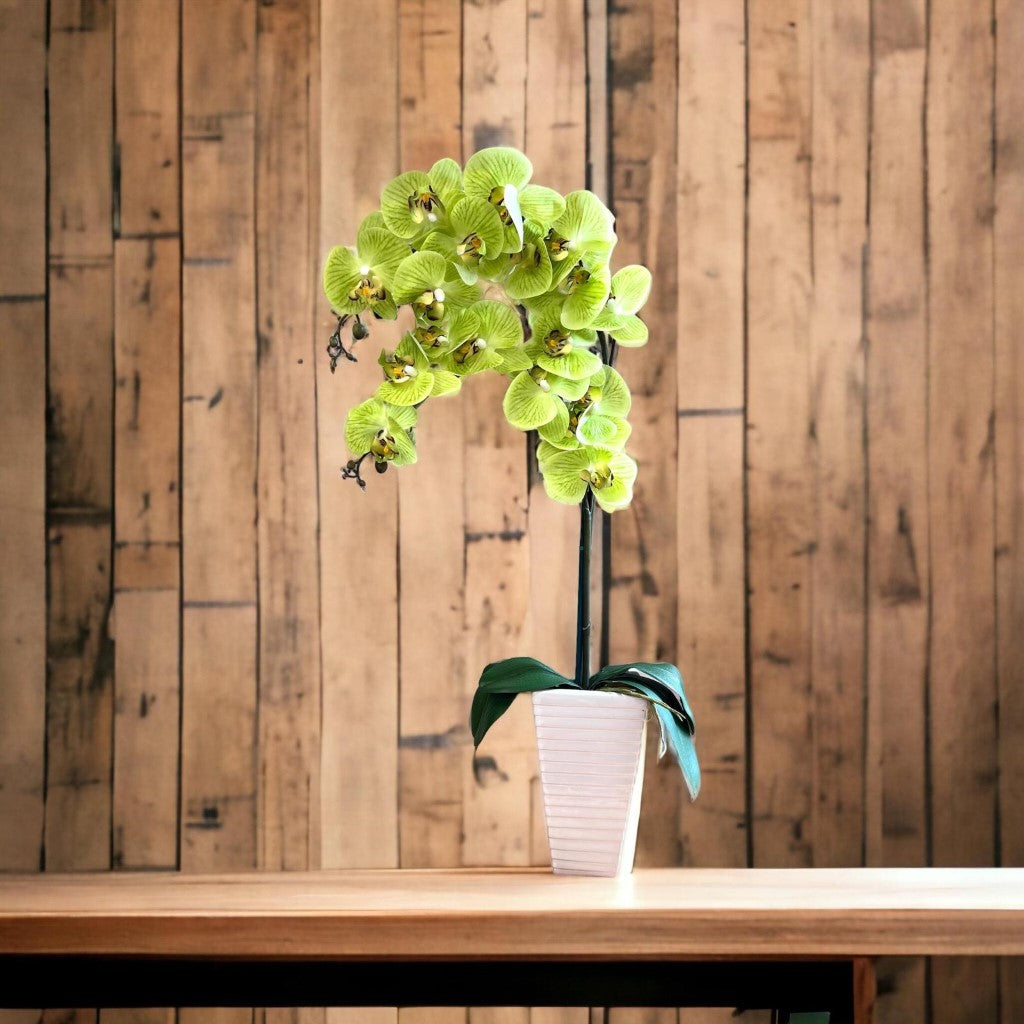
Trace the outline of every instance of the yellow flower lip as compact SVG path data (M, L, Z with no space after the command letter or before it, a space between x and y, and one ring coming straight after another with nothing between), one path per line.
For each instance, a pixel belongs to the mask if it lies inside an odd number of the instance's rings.
M486 248L483 241L477 233L471 233L464 238L462 242L457 245L456 250L457 254L464 262L474 264L479 263L486 253Z
M395 439L393 436L387 434L385 430L379 430L371 445L370 450L377 461L391 461L397 454L397 449Z
M569 254L570 243L567 239L555 232L553 228L547 232L544 240L551 258L554 261L561 261L567 258Z
M349 301L370 303L376 301L384 301L387 297L386 290L379 278L371 273L362 277L348 295Z
M543 340L543 344L547 353L552 357L556 357L564 355L570 351L572 346L568 333L559 328L555 328L546 335Z
M437 194L432 187L425 190L420 190L410 195L407 200L410 213L414 222L418 224L424 221L436 222L438 212L444 213L444 207Z

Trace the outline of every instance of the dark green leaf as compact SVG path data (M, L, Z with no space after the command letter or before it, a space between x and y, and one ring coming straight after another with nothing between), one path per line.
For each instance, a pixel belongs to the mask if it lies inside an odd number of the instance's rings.
M473 701L470 718L470 724L475 746L479 745L489 729L510 707L516 694L526 692L535 692L563 687L574 688L576 683L535 659L526 657L516 657L489 664L483 671Z

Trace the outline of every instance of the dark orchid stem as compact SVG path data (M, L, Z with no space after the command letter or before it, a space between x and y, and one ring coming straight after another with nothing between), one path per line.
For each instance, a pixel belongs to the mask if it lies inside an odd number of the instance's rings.
M594 492L588 487L580 506L580 529L578 583L578 603L575 683L582 688L586 688L590 675L590 649L592 626L590 611L590 578Z
M610 594L612 578L612 536L611 532L612 522L610 513L603 513L601 517L601 614L599 652L599 667L603 668L610 663ZM605 360L608 366L613 366L617 352L616 341L601 333L602 350L607 353Z

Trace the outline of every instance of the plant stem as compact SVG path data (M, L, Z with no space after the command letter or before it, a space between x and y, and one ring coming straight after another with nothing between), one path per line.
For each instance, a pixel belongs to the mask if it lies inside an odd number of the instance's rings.
M586 687L590 674L590 646L592 626L590 612L590 580L592 531L594 507L594 495L589 486L580 505L580 539L579 543L577 633L575 681L578 686Z

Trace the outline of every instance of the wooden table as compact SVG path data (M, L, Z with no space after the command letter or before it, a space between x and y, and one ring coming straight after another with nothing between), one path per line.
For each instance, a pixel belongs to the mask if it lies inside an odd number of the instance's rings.
M1024 955L1024 869L697 870L655 868L619 880L555 877L543 871L369 871L207 876L143 873L136 874L0 876L0 1000L5 1006L62 1005L735 1005L832 1010L834 1022L868 1019L867 958L879 955Z

